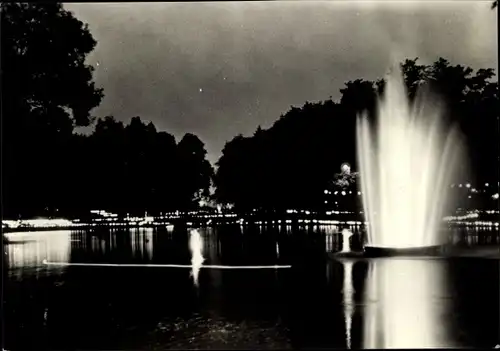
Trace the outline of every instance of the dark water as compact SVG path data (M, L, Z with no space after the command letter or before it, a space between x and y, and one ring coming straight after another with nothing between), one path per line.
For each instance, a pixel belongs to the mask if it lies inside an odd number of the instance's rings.
M194 285L190 269L174 268L63 266L44 265L41 261L83 263L190 264L187 230L152 230L75 232L63 231L12 235L11 239L19 242L4 246L4 341L6 350L27 349L65 349L120 350L220 348L247 349L412 347L492 347L499 343L499 299L500 260L482 258L432 259L387 259L330 261L325 256L325 250L337 250L341 246L335 235L340 228L319 226L306 230L242 228L236 225L216 228L199 229L204 241L205 264L238 265L259 265L292 264L290 269L221 270L201 269L198 287ZM459 232L455 240L463 245L488 245L492 248L498 247L498 232Z

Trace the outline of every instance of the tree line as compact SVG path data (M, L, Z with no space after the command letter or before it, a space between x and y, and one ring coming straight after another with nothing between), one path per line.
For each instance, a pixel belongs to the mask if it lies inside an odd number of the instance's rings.
M324 190L353 189L354 180L339 182L339 170L342 163L347 162L356 167L356 117L365 110L371 119L375 118L377 97L384 94L385 80L370 81L358 79L346 83L341 90L341 99L336 102L331 99L313 103L307 102L301 107L293 107L283 115L267 131L259 127L252 136L246 137L239 135L225 144L215 177L217 201L232 203L242 211L258 208L282 211L288 208L323 208ZM409 101L415 102L417 91L426 90L431 91L443 101L446 107L443 117L446 124L458 126L467 146L466 160L470 165L475 182L497 183L498 178L499 155L498 132L498 82L493 80L495 71L490 68L477 70L461 65L453 65L443 57L431 64L422 64L417 59L406 59L401 65Z
M1 3L1 30L2 98L3 161L2 170L2 197L4 217L51 215L79 216L93 209L105 209L121 213L139 214L196 208L200 199L208 196L213 170L206 158L204 145L197 136L188 133L177 143L174 137L166 132L157 131L154 125L134 116L127 126L110 116L97 120L90 112L98 106L104 96L102 89L96 87L92 77L94 68L85 63L85 58L94 49L96 42L85 25L59 4L15 3ZM75 134L75 127L93 126L96 130L90 135Z
M369 81L359 79L346 82L339 101L306 102L302 107L292 107L268 129L257 128L251 137L239 135L226 143L215 172L207 160L204 144L197 136L188 133L177 143L172 134L156 130L154 125L134 116L127 125L110 116L96 119L90 112L103 100L104 92L93 83L93 67L85 63L85 57L94 50L96 42L87 27L59 4L1 3L1 10L2 118L2 197L4 217L51 215L79 216L93 209L104 209L124 214L156 213L197 208L200 200L208 197L211 182L217 187L213 198L220 203L233 204L241 211L257 208L277 210L294 207L315 209L323 206L324 189L344 188L355 189L354 180L340 181L338 170L343 161L356 165L356 116L364 110L374 119L378 95L384 92L385 80ZM496 182L498 177L498 83L494 81L494 69L480 69L475 72L469 67L452 64L441 58L430 65L419 64L418 59L407 60L401 65L410 99L414 99L418 87L428 86L442 97L447 106L445 119L458 125L467 139L470 159L478 179ZM76 134L75 127L94 126L94 131L89 135Z

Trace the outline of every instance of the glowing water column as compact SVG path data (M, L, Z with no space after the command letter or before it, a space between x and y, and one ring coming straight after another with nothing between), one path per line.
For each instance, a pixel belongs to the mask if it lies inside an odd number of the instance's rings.
M351 251L350 248L350 241L349 243L350 237L354 234L348 229L343 229L341 233L342 235L342 248L341 253L346 253Z
M438 234L438 229L447 205L451 202L448 186L452 176L456 174L461 147L454 129L448 131L443 127L441 111L436 104L437 100L431 100L428 96L418 95L415 104L410 105L401 73L398 66L387 78L384 95L379 102L377 112L377 123L372 128L366 115L359 117L357 125L357 148L364 213L368 222L368 245L389 248L415 248L443 244L443 239Z

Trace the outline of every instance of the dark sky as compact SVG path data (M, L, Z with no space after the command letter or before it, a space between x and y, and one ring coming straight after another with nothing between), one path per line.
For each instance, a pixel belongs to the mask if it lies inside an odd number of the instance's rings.
M429 63L441 56L456 64L468 65L474 68L497 67L497 14L490 9L491 1L391 1L338 1L323 2L303 1L280 2L160 3L119 3L65 4L66 9L73 11L80 20L87 23L98 45L87 61L96 66L95 80L104 90L106 97L93 114L99 116L112 115L126 123L136 115L175 135L178 142L187 131L196 134L205 143L210 161L214 163L218 158L224 143L239 133L250 136L259 124L266 129L293 105L300 106L305 102L339 98L339 90L346 81L359 78L372 79L382 76L390 63L391 53L396 50L405 57L420 57L424 63Z

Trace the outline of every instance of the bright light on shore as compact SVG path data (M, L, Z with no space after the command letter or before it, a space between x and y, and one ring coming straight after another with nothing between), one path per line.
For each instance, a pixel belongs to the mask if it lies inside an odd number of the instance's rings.
M9 220L3 220L2 225L7 228L13 228L13 229L21 227L42 228L50 228L65 227L69 227L73 225L73 222L66 219L54 219L38 218L40 219L22 220L15 221Z

